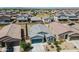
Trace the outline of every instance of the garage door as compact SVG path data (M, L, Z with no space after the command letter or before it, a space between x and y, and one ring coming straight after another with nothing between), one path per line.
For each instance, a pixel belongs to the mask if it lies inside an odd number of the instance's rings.
M79 36L75 36L77 37L71 37L70 40L79 40Z
M32 39L32 43L41 43L42 41L42 39Z

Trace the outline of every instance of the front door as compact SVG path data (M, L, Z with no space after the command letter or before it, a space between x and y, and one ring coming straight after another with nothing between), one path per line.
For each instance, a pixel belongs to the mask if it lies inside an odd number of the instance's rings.
M68 38L68 34L66 34L65 37L66 40Z
M1 42L1 46L4 47L5 47L5 42Z

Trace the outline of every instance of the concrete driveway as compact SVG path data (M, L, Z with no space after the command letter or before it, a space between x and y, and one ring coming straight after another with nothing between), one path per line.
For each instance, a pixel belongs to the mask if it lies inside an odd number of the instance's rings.
M43 45L46 43L35 43L37 44L32 44L33 48L30 52L45 52L46 51Z
M71 41L79 50L79 40L71 40Z

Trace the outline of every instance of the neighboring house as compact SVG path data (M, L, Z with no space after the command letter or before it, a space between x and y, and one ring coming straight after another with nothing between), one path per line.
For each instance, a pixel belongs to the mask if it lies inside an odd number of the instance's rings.
M43 22L48 23L55 21L54 20L53 16L52 18L50 17L49 17L44 17L42 18Z
M68 16L64 15L61 15L57 16L59 21L68 21Z
M79 27L78 29L77 27L72 25L73 26L70 26L66 24L65 23L65 27L71 28L70 29L72 32L68 34L69 40L79 40L79 29L78 31Z
M18 15L17 16L17 20L20 22L27 22L28 21L28 17L29 16L20 14Z
M13 16L11 17L11 21L16 20L17 17Z
M35 17L31 17L31 22L43 22L41 18Z
M10 24L11 22L11 17L5 16L0 16L0 24Z
M37 42L37 43L49 41L53 41L53 37L54 38L52 34L51 34L49 30L46 26L41 24L36 24L38 25L34 25L30 28L29 32L29 36L34 44L35 43Z
M68 24L70 28L73 28L76 32L74 35L73 33L70 39L71 43L72 41L74 45L78 48L79 48L79 24L75 23L70 23L72 24Z
M73 13L61 12L57 15L58 20L61 21L78 21L78 16Z
M8 25L4 27L0 30L0 45L3 47L8 47L6 48L10 47L19 46L21 38L21 26L19 25L13 24L9 24L11 25Z
M49 24L49 27L51 31L56 37L57 41L59 39L67 39L68 34L72 32L70 29L61 24L57 22L53 22Z
M71 12L70 12L68 13L64 13L68 16L68 20L74 21L78 21L78 18L76 14Z
M69 16L69 20L74 21L78 21L78 17L75 15L69 15L68 18Z
M68 17L64 12L60 12L56 17L57 17L59 21L68 21Z
M73 25L69 25L69 26L71 29L75 34L75 37L73 33L73 36L69 39L72 40L79 40L79 24L75 24Z
M57 40L60 39L72 40L79 39L79 31L77 29L73 28L68 25L55 22L51 22L53 23L50 23L49 27L50 27L51 32L56 36Z
M11 14L12 17L16 17L17 16L17 12L12 11Z

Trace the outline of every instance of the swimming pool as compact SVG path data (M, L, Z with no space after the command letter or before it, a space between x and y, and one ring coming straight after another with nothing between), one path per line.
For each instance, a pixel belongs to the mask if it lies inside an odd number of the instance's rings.
M32 39L32 44L37 43L41 43L42 41L42 39Z

